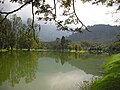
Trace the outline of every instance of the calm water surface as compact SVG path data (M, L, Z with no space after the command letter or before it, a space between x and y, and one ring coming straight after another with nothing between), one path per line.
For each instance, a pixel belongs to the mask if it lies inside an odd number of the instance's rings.
M0 90L80 90L80 85L82 85L83 81L89 81L94 76L98 76L102 75L100 73L101 69L100 66L104 61L106 57L105 55L98 55L71 53L67 53L49 52L21 52L17 53L0 53Z

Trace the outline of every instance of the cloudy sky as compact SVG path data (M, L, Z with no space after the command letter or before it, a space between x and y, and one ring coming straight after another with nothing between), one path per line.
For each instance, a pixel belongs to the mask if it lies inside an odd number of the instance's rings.
M107 7L102 5L96 6L98 5L91 5L91 3L87 3L83 4L79 1L81 0L75 0L77 1L76 4L75 3L77 13L82 22L86 25L102 24L118 25L119 25L119 23L115 23L115 21L119 16L120 14L118 13L119 14L115 14L113 15L112 13L110 13L114 11L116 7ZM16 14L22 18L24 22L28 17L32 17L31 10L31 5L27 5L26 7L15 13L13 14ZM5 0L5 4L3 5L6 6L2 9L5 11L9 11L13 10L21 5L19 4L12 4L8 2L10 0ZM3 6L1 3L0 6L0 10L1 10ZM49 2L47 3L50 3L50 0L48 0Z

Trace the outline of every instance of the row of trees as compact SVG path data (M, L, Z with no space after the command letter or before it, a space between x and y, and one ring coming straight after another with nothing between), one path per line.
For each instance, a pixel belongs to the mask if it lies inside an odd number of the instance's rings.
M41 47L39 48L45 49L60 50L64 51L65 50L73 50L77 51L86 50L92 53L97 53L106 52L110 53L111 52L120 52L120 41L119 40L114 42L109 43L95 42L84 40L77 42L75 42L68 40L63 36L60 40L60 38L56 38L56 40L52 42L41 42Z
M84 50L97 51L97 50L101 51L102 50L106 50L107 48L107 51L120 51L119 48L120 50L119 45L120 47L120 42L119 40L110 45L106 46L103 44L96 42L85 41L77 42L73 42L69 40L66 40L66 39L63 35L61 39L59 38L55 38L57 39L53 42L50 42L45 45L45 43L41 44L40 43L38 35L39 31L37 31L38 29L37 30L38 25L36 24L34 24L35 33L36 33L34 38L33 35L34 37L34 33L32 29L32 19L28 18L26 24L22 22L22 19L16 15L11 15L13 16L9 19L5 19L5 21L1 24L0 25L0 49L1 49L13 50L13 48L20 49L20 50L24 49L28 49L29 52L31 48L44 48L60 50L65 50L63 49L72 50L79 51L83 49ZM1 14L0 16L0 20L4 19L3 18Z
M76 42L71 42L73 41L67 40L63 35L60 40L60 38L56 38L56 40L51 42L42 42L41 45L42 50L43 49L47 49L60 50L62 51L67 50L74 50L78 51L79 49L79 52L82 48L80 44Z
M105 47L104 44L97 42L92 42L83 40L85 41L74 42L69 40L67 40L63 35L61 39L60 38L56 38L56 40L52 42L45 42L41 43L44 44L40 46L43 46L40 48L48 49L63 50L73 50L77 51L86 50L103 50L101 49Z
M110 45L108 49L109 52L114 53L120 53L120 35L119 33L116 37L116 41L112 42Z
M34 32L33 33L32 26L32 19L28 18L27 20L27 24L24 24L22 21L21 17L17 17L17 15L13 14L15 15L12 15L11 19L5 19L5 21L1 24L0 25L0 49L14 50L13 49L13 48L20 49L20 50L24 49L28 49L29 52L31 48L35 48L39 47L39 43L40 44L38 35L37 32L38 34L37 30L34 38L33 36ZM37 29L37 24L34 24L34 27L36 31ZM0 20L4 19L3 18L2 14L1 16L0 14Z

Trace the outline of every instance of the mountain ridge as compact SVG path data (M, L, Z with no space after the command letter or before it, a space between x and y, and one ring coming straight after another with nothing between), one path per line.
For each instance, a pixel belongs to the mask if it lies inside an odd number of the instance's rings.
M116 36L116 35L120 34L120 26L113 26L101 24L97 24L99 25L88 26L88 29L93 32L83 31L83 33L72 33L74 34L67 36L69 37L66 37L68 40L75 41L87 40L95 42L109 42L113 41L117 39Z

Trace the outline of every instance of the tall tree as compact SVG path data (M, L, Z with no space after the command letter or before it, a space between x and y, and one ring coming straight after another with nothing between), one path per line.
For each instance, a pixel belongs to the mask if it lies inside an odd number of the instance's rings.
M19 17L16 16L18 15L13 15L11 19L10 20L6 19L1 25L0 23L0 49L8 49L8 51L10 47L12 51L13 49L16 45L17 50L19 47L22 51L22 48L28 49L29 52L30 50L30 48L34 48L39 47L40 43L39 37L38 36L38 32L34 32L36 33L35 38L34 40L33 35L33 33L31 25L32 21L32 19L28 18L27 24L23 24L21 18ZM37 29L37 24L34 24L34 27L36 31ZM4 19L2 18L4 17L0 15L0 20Z
M65 43L66 41L64 36L62 36L61 41L61 49L64 50L65 48Z
M15 33L11 28L11 22L7 19L3 22L5 23L0 24L0 42L1 46L0 44L1 48L7 48L9 50L10 47L12 50L15 44ZM2 20L3 17L4 16L0 16Z
M31 48L35 48L35 46L38 46L39 47L38 45L39 45L40 43L39 43L39 38L38 37L37 34L35 35L35 40L33 36L33 30L32 30L32 26L31 27L32 19L30 18L27 19L27 25L23 24L23 31L19 39L19 45L21 50L22 48L27 48L29 52ZM37 30L37 24L34 24L34 29ZM36 32L35 33L36 33Z
M21 17L17 17L17 15L15 14L11 16L13 17L11 19L12 25L12 29L15 33L16 41L16 49L18 49L19 43L19 38L21 37L22 29L23 29L22 26L22 22Z

